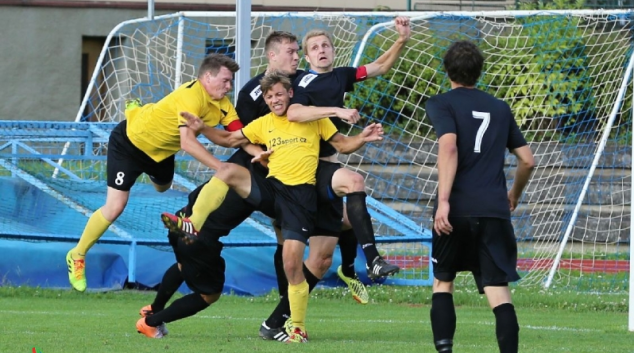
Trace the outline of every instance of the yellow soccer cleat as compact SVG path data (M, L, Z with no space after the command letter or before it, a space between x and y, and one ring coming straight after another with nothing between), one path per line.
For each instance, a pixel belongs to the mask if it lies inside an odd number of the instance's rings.
M68 269L69 281L72 287L76 290L83 293L86 289L87 285L85 274L85 260L82 258L77 259L73 258L72 253L73 250L71 250L67 253L66 260Z
M369 295L365 286L358 278L355 273L355 277L348 277L343 274L342 270L342 266L338 266L337 273L340 279L345 282L349 289L352 295L354 300L361 304L367 304L369 300Z
M125 110L130 110L141 107L143 106L141 99L137 98L136 99L128 100L125 103Z
M293 327L293 329L289 334L289 339L285 342L288 343L306 343L308 342L307 333L299 328L300 327Z

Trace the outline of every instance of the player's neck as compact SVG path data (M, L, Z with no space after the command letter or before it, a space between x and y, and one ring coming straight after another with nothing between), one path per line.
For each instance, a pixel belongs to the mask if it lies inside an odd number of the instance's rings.
M321 74L331 72L335 69L331 66L327 68L324 68L310 67L309 72L315 74Z
M473 89L476 87L474 86L468 86L452 81L451 82L451 89L462 88Z

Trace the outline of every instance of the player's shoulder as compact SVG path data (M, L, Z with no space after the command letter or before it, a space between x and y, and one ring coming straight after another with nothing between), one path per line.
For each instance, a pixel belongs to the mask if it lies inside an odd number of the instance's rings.
M218 105L221 110L227 114L228 111L235 109L233 104L230 99L226 96L221 99L217 101Z
M293 83L294 82L300 77L303 76L306 71L299 69L297 70L296 70L295 74L289 76L289 77Z
M315 79L319 77L319 74L308 71L304 71L301 75L297 76L296 80L294 81L294 85L298 87L307 88Z
M265 123L274 119L274 113L270 112L266 114L261 116L254 120L252 122Z
M261 79L264 77L265 73L262 73L257 75L252 78L244 85L240 91L249 95L252 99L254 101L261 97L262 93L260 83Z

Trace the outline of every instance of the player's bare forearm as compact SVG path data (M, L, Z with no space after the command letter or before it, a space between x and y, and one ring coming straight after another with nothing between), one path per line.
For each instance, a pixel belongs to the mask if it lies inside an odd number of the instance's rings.
M221 163L218 159L211 154L197 139L182 141L181 145L182 149L204 165L212 169L216 170L220 167Z
M319 120L328 117L332 116L336 116L336 107L326 107L306 106L299 104L292 104L287 111L287 117L288 121L295 122L307 122Z
M368 79L386 74L394 65L397 59L398 59L406 45L406 40L399 39L384 53L372 63L366 65L367 75Z
M411 35L410 21L408 17L400 16L395 19L395 29L399 36L395 43L382 55L372 63L366 65L367 75L368 78L379 76L385 74L391 69L403 50Z
M438 165L438 201L448 201L450 196L457 168L458 160L458 152L456 142L456 134L444 134L439 140Z
M225 130L214 128L207 128L202 132L207 138L215 144L223 147L232 148L241 147L241 146L249 143L240 130L230 132Z
M359 135L353 136L346 136L339 134L337 134L329 141L334 148L340 153L345 154L349 154L356 151L364 146L365 142L363 138Z
M518 165L515 174L513 185L511 188L511 192L519 199L523 191L529 180L533 170L535 166L534 158L529 146L523 146L513 150L513 154L515 154L518 160Z
M259 145L252 144L247 142L241 145L241 148L245 151L250 155L256 157L254 156L258 156L265 150Z
M224 147L235 147L230 145L229 139L231 132L213 127L205 126L202 131L202 133L205 137L215 144Z

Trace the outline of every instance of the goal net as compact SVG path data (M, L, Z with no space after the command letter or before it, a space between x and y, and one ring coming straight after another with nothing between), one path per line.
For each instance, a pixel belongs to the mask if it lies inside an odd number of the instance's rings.
M425 102L431 96L451 89L442 67L442 55L452 40L468 39L477 43L486 56L486 65L479 87L508 102L537 159L537 167L519 207L513 216L519 250L519 269L523 276L522 284L545 284L550 273L554 285L588 289L624 290L627 282L626 262L629 258L632 92L630 84L632 48L632 13L625 11L411 13L413 37L392 71L382 77L361 83L347 98L347 106L359 109L365 118L360 125L370 121L382 122L388 134L382 143L373 144L350 156L340 156L343 163L365 175L379 240L403 237L404 242L381 245L382 251L405 268L404 278L429 280L425 271L429 264L429 246L406 236L428 237L435 191L437 148L434 134L425 113ZM113 122L121 121L125 99L140 98L145 102L156 102L182 83L194 78L199 61L210 52L234 53L236 31L234 13L182 13L149 19L124 22L110 34L76 121ZM323 28L332 32L337 50L336 66L365 64L378 58L397 38L391 14L360 13L253 13L251 21L251 75L264 71L266 63L263 51L265 37L271 30L288 30L300 38L310 29ZM212 174L198 163L179 155L176 185L186 191ZM174 210L182 206L172 199L161 199L162 210ZM106 184L102 173L88 173L90 180ZM209 145L216 155L229 155L231 151ZM507 177L511 183L514 159L509 157ZM97 161L85 167L95 169L102 161ZM94 149L103 148L103 142L94 143ZM136 212L146 212L141 204Z
M429 97L451 89L442 66L442 55L452 41L466 38L478 44L486 58L485 68L478 87L509 103L536 157L537 167L513 218L519 250L518 267L523 276L522 284L541 284L572 287L583 290L627 290L630 233L632 86L628 81L632 73L632 12L581 11L561 12L510 12L433 14L411 19L413 35L408 48L393 70L380 79L366 82L347 100L350 106L359 108L369 119L382 122L389 133L384 143L348 158L348 165L365 171L372 196L427 228L431 227L433 200L437 186L436 169L437 147L433 130L425 112L425 103ZM374 61L397 38L393 28L387 24L373 29L360 49L355 65ZM508 157L507 178L511 186L514 158Z

